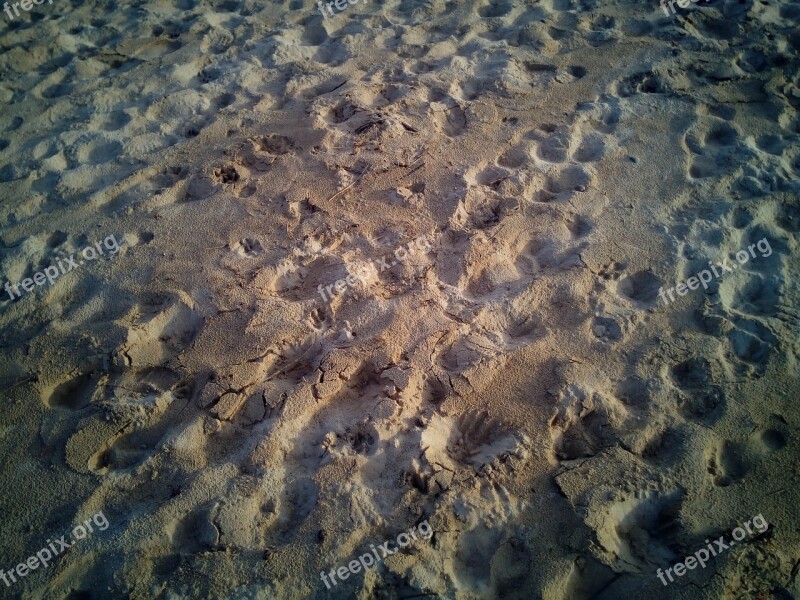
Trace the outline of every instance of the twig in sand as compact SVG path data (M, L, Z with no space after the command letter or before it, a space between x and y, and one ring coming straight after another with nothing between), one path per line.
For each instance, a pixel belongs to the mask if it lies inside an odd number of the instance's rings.
M346 191L352 187L362 178L368 173L370 169L367 169L356 179L349 185L344 188L329 198L326 202L330 202L337 196L341 194Z
M35 377L31 376L16 383L0 391L0 393L4 394L23 384L31 382L36 382L37 380Z
M414 168L405 175L405 177L406 177L411 174L423 167L425 164L423 161L421 164Z

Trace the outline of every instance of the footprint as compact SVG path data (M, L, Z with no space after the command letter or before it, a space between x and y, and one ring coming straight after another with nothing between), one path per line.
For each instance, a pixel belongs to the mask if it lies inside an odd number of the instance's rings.
M710 363L704 358L701 357L697 358L692 358L681 363L674 365L671 370L671 374L672 378L679 387L684 390L692 390L697 388L704 387L711 382L712 368Z
M512 198L503 197L498 194L485 194L479 193L468 193L463 205L468 220L462 226L477 229L490 229L499 223L519 206L518 202Z
M240 176L239 174L233 165L223 165L215 168L213 171L213 180L218 183L227 184L233 183L239 180Z
M622 330L619 325L614 319L610 318L595 316L592 322L591 327L593 334L601 341L608 344L613 344L621 340L623 336Z
M118 355L125 366L138 366L161 365L178 355L193 342L203 327L203 318L185 304L179 301L151 317L146 317L129 328L127 340L118 350Z
M726 487L745 478L751 468L751 464L746 444L739 444L724 440L717 447L708 461L707 470L713 478L714 485L721 487Z
M352 450L357 454L369 455L374 453L377 447L376 444L380 437L373 424L358 423L353 427L347 427L345 430L346 434L345 439Z
M681 555L679 539L682 532L680 513L683 497L681 490L668 492L641 492L632 497L624 498L610 503L595 515L590 516L587 521L595 531L599 545L604 550L605 558L615 571L633 573L651 573L653 565L668 564Z
M347 99L343 99L327 112L327 117L330 122L334 124L338 124L346 122L356 114L364 110Z
M580 112L580 120L585 121L596 131L603 134L613 134L616 130L620 121L621 115L621 109L611 102L619 103L617 99L611 98L607 98L600 102L589 102L579 104L577 108Z
M504 152L497 160L497 164L508 169L517 169L528 163L530 159L528 155L528 150L526 146L520 145Z
M778 208L778 212L776 221L779 226L787 232L796 233L800 232L800 210L797 205L791 205L781 204Z
M123 147L118 141L105 138L101 136L93 136L85 135L68 148L65 154L68 160L69 168L74 169L82 165L100 165L116 159L123 152Z
M190 380L182 380L179 374L162 367L138 369L122 369L114 368L93 382L93 389L88 389L89 381L72 382L81 386L81 399L91 396L98 409L91 413L75 412L75 420L62 413L55 424L46 421L42 430L43 441L49 447L56 442L64 450L64 458L68 466L77 472L103 474L120 469L132 469L141 465L158 450L157 445L169 431L165 423L173 423L191 400L193 388Z
M214 522L215 505L211 504L198 507L175 523L169 525L166 530L167 535L176 554L183 556L201 553L216 549L220 541L220 533Z
M749 226L753 220L753 216L748 207L742 206L735 206L731 214L730 219L731 226L737 229L743 229Z
M742 318L738 318L733 321L734 327L728 335L730 353L739 361L743 371L751 376L760 377L764 372L771 353L778 345L778 341L774 334L764 325L759 322Z
M551 163L563 163L567 161L571 139L568 131L563 128L559 128L543 139L538 146L536 154L540 160Z
M225 108L232 105L236 100L236 95L226 92L218 96L214 99L213 106L218 110Z
M595 392L587 391L574 384L570 384L561 392L553 415L548 423L551 440L551 460L555 463L594 456L602 449L610 447L617 443L619 438L614 426L627 420L628 409L615 399L606 398Z
M684 136L685 151L689 154L688 158L689 162L688 174L690 178L697 179L712 177L717 177L721 174L732 171L736 165L743 164L756 157L755 153L744 145L741 135L737 129L726 121L706 116L700 116L699 120L688 129Z
M68 239L68 235L64 231L56 230L50 237L47 242L48 248L56 248L62 245Z
M176 183L180 181L186 176L187 172L185 167L181 165L172 165L174 166L164 168L155 176L151 179L150 183L156 194L159 193L165 189L173 187Z
M661 94L669 92L670 89L661 77L651 71L636 73L617 82L616 87L616 96L623 98L628 98L642 93L653 94Z
M256 149L277 156L293 153L296 147L294 141L290 138L285 136L274 134L270 134L256 139Z
M210 33L202 37L200 48L201 54L213 53L214 54L223 54L233 44L234 40L233 34L226 30L218 28L213 28Z
M589 600L598 596L618 576L609 567L601 563L589 554L585 553L575 559L563 587L564 593L561 600Z
M600 404L592 401L585 404L579 415L571 415L566 421L561 413L557 412L550 422L552 442L551 451L556 462L567 461L594 456L603 449L612 446L619 441L607 414L603 414Z
M592 180L591 174L585 169L579 166L570 166L563 169L558 168L549 173L545 181L545 190L560 200L569 200L577 192L585 192Z
M567 222L567 227L573 236L573 237L577 239L585 237L590 234L594 226L591 220L581 215L572 215Z
M586 163L599 161L605 155L605 143L601 135L595 134L590 134L583 136L577 148L572 155L572 159L578 162Z
M757 273L747 274L744 280L734 277L728 278L722 281L719 287L719 294L723 305L726 309L751 315L764 316L772 316L777 314L781 299L781 281L770 278L768 279Z
M506 0L491 0L479 8L478 9L478 14L484 18L497 18L507 16L513 9L513 3Z
M581 264L579 252L572 248L566 248L556 240L544 238L537 238L528 243L518 257L516 262L517 270L528 275L539 275L550 269L561 271Z
M704 358L692 358L672 367L671 372L672 379L680 389L677 403L680 414L685 418L701 422L707 425L711 425L721 416L726 400L725 394L721 387L713 384L715 368Z
M432 110L432 118L438 129L443 132L446 136L453 138L457 137L466 130L467 125L466 112L458 105L447 108L442 105L442 109Z
M312 328L318 332L326 331L332 327L332 316L326 307L312 309L308 317L308 322Z
M497 355L500 351L490 346L486 346L489 342L473 336L468 336L459 339L449 345L445 350L440 353L436 359L437 364L446 370L453 373L459 373L471 369L489 358Z
M101 380L100 376L96 373L90 372L78 376L58 385L53 389L49 390L43 394L43 401L50 407L70 410L74 411L81 410L89 406L96 392Z
M89 470L96 473L104 474L110 471L123 471L144 463L154 453L148 452L148 448L154 448L162 438L157 431L148 436L134 431L128 426L120 430L116 436L112 437L100 451L91 457L88 462Z
M90 426L79 431L67 441L75 456L93 444L97 449L86 458L86 467L89 471L101 474L135 468L143 464L160 449L159 444L168 434L169 428L191 400L193 393L192 383L182 379L178 373L162 367L139 369L125 369L113 375L98 390L105 402L106 416L110 416L118 423L116 431L104 441L94 438L95 429Z
M626 264L618 262L604 264L596 274L600 278L604 281L619 281L623 275L626 267Z
M712 476L714 484L719 487L725 487L744 480L757 465L760 461L768 459L770 455L783 449L787 443L786 435L780 430L785 430L785 422L773 415L771 419L773 426L764 426L756 428L748 439L738 443L727 440L723 440L712 450L707 462L707 471Z
M659 296L658 291L662 286L661 280L650 271L646 270L637 272L622 279L618 282L617 287L618 293L641 307L648 308L653 306L657 301Z
M317 20L315 19L307 24L304 28L301 38L304 45L314 47L323 45L329 38L328 33L322 23L322 19Z
M256 239L249 238L245 238L240 241L235 243L232 247L233 252L234 251L242 257L253 258L257 257L263 254L264 250L260 242Z
M321 339L313 335L303 341L296 343L289 343L268 351L276 359L271 363L265 378L266 382L275 379L287 379L299 383L317 370L320 365L323 353Z
M301 478L293 481L287 485L280 500L277 520L267 535L268 544L278 548L288 545L295 539L299 532L300 527L309 516L317 504L317 487L311 478Z
M453 559L455 572L459 581L459 587L463 586L467 589L486 589L491 585L492 575L492 559L503 543L504 533L501 528L491 528L483 524L478 524L474 529L458 535L458 544Z
M721 416L722 410L726 402L725 395L722 389L718 386L707 386L709 387L690 391L680 395L678 402L678 409L680 414L685 418L702 422L708 425L712 424Z
M761 444L762 451L767 452L774 452L780 450L785 447L787 443L786 436L777 429L768 428L755 433L757 443Z
M704 141L706 146L713 148L721 148L728 147L736 143L740 135L738 131L731 125L727 123L722 123L712 126L706 134Z
M622 27L622 30L626 35L634 37L642 37L647 36L653 32L653 26L648 20L631 19L627 19Z
M187 183L183 193L180 197L179 202L191 202L203 200L209 197L217 191L218 187L215 180L203 174L192 177Z
M422 391L422 400L435 406L438 406L442 404L452 392L452 388L448 385L447 387L441 380L434 376L426 378Z
M446 489L454 481L448 476L460 472L471 478L477 478L486 483L488 478L497 483L510 472L516 460L522 460L527 456L529 443L525 436L498 419L491 418L486 410L471 410L454 419L435 413L427 423L419 421L423 428L419 442L422 448L422 462L417 469L417 484L434 491Z
M759 149L775 156L780 156L787 145L783 140L783 138L779 136L771 134L763 134L756 139L756 144Z
M456 419L454 428L447 445L447 452L453 460L465 466L469 465L478 470L504 454L508 455L515 449L520 440L499 420L490 418L486 410L468 412L461 415Z
M554 442L552 449L553 454L558 461L567 461L594 456L604 445L601 439L599 439L593 430L601 431L604 426L602 422L598 420L598 414L586 420L586 425L581 421L566 426Z
M570 76L575 80L579 80L586 76L588 72L586 68L578 65L568 66L566 73Z

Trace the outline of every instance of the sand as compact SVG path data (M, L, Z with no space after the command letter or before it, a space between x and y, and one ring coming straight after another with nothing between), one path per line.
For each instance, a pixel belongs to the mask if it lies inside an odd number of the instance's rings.
M0 583L1 597L57 599L302 598L611 599L626 598L798 598L798 384L800 176L800 2L701 1L668 17L655 1L362 1L326 19L309 0L271 3L197 0L111 4L54 0L1 25L0 82L0 285L16 284L113 235L121 250L100 256L12 301L4 291L0 303L0 473L0 568L6 572L101 510L111 524L9 586ZM328 589L320 576L425 521L436 532ZM770 525L665 586L656 575L759 515ZM726 259L737 266L666 303L660 295ZM357 279L370 264L379 266L368 282Z

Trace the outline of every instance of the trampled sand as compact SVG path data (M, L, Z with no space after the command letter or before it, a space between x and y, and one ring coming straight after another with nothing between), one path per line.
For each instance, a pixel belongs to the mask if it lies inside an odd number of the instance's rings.
M710 0L670 11L649 0L360 1L324 18L315 2L192 1L111 3L53 0L0 24L0 286L0 340L0 571L1 597L56 599L219 599L392 598L598 600L646 598L800 598L798 382L800 183L800 2ZM688 559L720 539L727 545L702 566ZM369 552L378 557L373 566L351 566ZM109 525L101 531L91 519L102 511Z

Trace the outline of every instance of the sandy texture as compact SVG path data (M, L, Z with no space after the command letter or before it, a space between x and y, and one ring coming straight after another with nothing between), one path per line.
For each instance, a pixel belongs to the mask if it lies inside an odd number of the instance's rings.
M0 568L8 570L101 509L111 524L0 593L4 597L84 600L106 598L455 598L459 599L798 598L798 385L800 176L800 3L703 1L668 18L655 2L567 0L477 2L363 1L325 21L311 2L53 2L2 24L0 146L0 284L18 282L110 235L123 242L118 254L89 262L13 302L4 293L0 302L0 457ZM436 533L327 591L320 575L425 520ZM760 513L770 527L665 587L654 574ZM771 253L753 250L747 263L666 304L658 290L669 288L767 238ZM326 301L319 292L383 259L386 267ZM422 237L430 243L402 257L395 251Z

